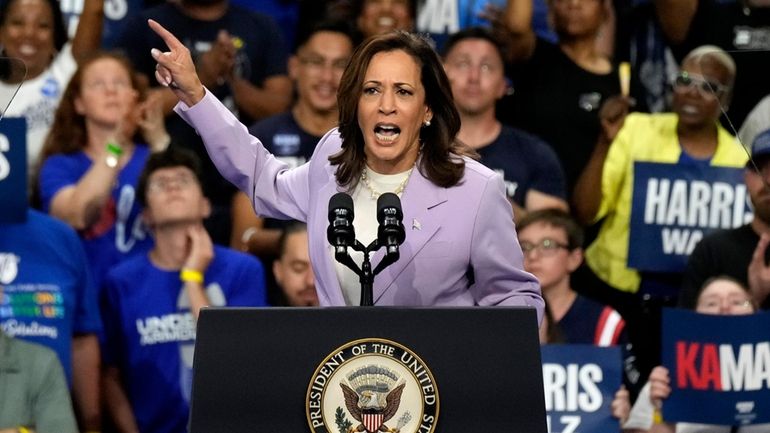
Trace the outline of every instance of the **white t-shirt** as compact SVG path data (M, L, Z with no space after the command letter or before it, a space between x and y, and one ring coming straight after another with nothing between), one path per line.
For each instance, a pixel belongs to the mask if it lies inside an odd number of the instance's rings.
M12 96L13 100L9 105L4 117L24 117L27 121L27 149L28 175L32 176L34 167L36 163L46 136L53 122L55 113L67 84L77 69L77 64L72 54L71 44L67 43L58 54L54 57L53 61L43 73L33 79L22 82L15 98L13 93L19 85L0 82L0 103L5 104Z

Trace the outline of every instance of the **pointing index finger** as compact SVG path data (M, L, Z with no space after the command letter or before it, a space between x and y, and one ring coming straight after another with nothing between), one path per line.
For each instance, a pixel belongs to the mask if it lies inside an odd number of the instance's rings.
M167 30L160 24L154 20L148 18L148 24L153 31L159 36L161 37L168 47L169 49L173 50L184 47L184 46L172 33Z

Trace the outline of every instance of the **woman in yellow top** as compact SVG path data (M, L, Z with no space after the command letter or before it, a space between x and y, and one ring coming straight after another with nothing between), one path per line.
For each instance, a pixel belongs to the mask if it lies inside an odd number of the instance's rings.
M671 164L673 169L690 161L701 162L710 166L743 168L747 159L746 152L739 146L734 137L718 124L719 117L728 104L735 75L735 66L729 55L717 47L703 46L692 51L683 61L680 72L673 81L672 113L646 114L636 113L625 116L630 105L627 99L616 99L602 109L603 134L599 139L591 160L576 184L573 206L579 219L586 224L603 220L597 239L586 249L586 262L593 272L603 281L618 290L635 293L639 289L640 279L638 272L627 266L629 247L629 231L632 209L634 166L635 162L649 162Z

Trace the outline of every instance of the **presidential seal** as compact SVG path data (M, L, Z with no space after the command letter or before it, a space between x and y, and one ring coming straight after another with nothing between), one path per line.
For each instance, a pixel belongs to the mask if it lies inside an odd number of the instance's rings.
M306 397L306 411L308 423L313 433L351 433L355 432L426 433L434 432L439 412L439 398L437 386L432 374L423 361L409 349L395 342L383 339L372 338L353 341L338 348L322 361L311 378Z

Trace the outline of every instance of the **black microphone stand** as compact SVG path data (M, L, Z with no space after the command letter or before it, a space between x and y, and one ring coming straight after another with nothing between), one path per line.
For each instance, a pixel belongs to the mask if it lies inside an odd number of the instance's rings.
M373 306L373 288L374 276L380 273L386 267L398 260L399 256L398 251L387 253L373 271L370 259L370 254L377 251L382 246L376 238L367 247L357 240L351 247L356 251L363 252L364 257L360 269L352 259L346 250L335 250L335 257L336 260L349 268L358 275L361 285L361 293L360 306Z

